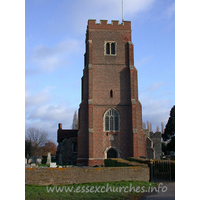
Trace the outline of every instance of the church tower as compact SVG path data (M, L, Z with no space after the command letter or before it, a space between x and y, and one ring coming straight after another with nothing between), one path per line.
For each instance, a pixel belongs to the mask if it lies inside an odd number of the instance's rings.
M131 41L131 21L125 21L121 24L117 21L113 21L109 25L106 20L100 20L100 23L96 23L96 20L88 20L88 24L86 32L86 52L84 56L84 67L82 81L82 101L80 105L79 112L78 150L77 161L77 165L87 165L91 166L96 165L103 165L104 159L113 157L122 158L145 156L145 138L142 126L142 106L138 99L138 90L137 71L134 65L133 44Z

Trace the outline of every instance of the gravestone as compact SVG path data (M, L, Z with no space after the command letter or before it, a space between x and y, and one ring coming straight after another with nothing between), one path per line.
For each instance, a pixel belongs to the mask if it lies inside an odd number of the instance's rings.
M36 164L35 163L31 163L31 167L36 167Z
M50 165L50 167L55 168L57 167L56 162L51 162Z
M40 156L36 156L35 160L36 164L41 164L42 162L42 157Z
M51 154L52 153L48 152L47 160L46 164L50 164L51 162Z
M35 160L33 156L29 156L28 160L28 164L35 163Z
M27 163L27 158L25 158L25 166Z

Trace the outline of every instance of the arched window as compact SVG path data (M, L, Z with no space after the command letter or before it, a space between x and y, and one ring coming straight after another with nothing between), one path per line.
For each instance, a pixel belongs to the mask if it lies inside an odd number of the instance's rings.
M115 54L115 43L111 43L111 54Z
M110 43L106 43L106 54L110 54Z
M119 126L120 122L119 124L120 117L118 111L114 109L109 109L104 115L104 131L109 131L107 132L115 131L119 131Z
M105 44L104 49L104 54L107 55L114 55L115 57L116 53L116 47L117 43L114 41L105 41L104 46Z

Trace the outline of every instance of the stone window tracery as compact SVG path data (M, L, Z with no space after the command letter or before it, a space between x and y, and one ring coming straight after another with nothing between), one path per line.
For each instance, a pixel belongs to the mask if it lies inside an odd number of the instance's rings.
M119 131L119 125L120 117L118 111L114 109L109 109L104 115L104 131L111 132Z

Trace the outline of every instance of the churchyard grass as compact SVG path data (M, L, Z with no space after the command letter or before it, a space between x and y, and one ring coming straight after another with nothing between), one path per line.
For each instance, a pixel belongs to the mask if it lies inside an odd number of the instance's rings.
M37 199L47 200L60 199L58 200L67 199L107 199L114 200L114 199L118 200L127 199L133 196L135 200L140 199L140 198L144 193L144 189L145 191L147 190L151 187L155 187L158 185L156 183L152 183L141 181L118 181L116 182L105 182L77 184L61 186L52 186L54 185L46 186L25 185L25 199L30 200L39 200ZM71 188L73 185L73 189L71 192L67 191L66 193L66 188ZM138 190L137 191L131 190L133 191L129 192L130 188L134 188ZM138 192L143 188L143 193ZM126 188L125 192L124 193L124 188ZM115 188L115 191L113 191L113 188ZM112 189L108 189L109 187ZM138 189L139 186L139 191ZM120 190L121 187L121 192ZM102 188L102 193L101 191ZM107 192L106 191L108 188Z

